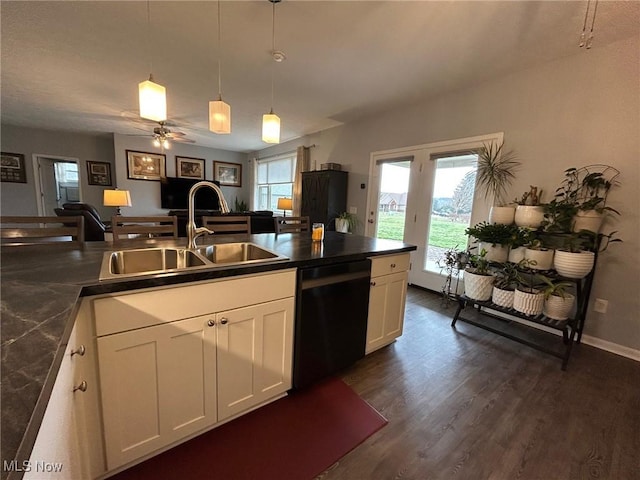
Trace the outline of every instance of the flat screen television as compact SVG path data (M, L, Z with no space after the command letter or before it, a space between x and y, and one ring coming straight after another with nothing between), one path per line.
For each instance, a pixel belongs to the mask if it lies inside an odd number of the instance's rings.
M188 209L188 194L191 187L200 180L184 178L164 177L161 181L161 208L172 210L184 210ZM220 210L218 195L211 188L201 188L196 192L195 203L195 210ZM219 182L212 182L219 185Z

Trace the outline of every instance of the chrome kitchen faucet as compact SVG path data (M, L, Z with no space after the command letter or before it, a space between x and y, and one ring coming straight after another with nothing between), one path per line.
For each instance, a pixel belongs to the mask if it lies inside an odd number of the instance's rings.
M187 249L196 249L196 238L205 234L213 234L214 232L205 227L196 227L195 220L195 194L201 187L208 187L212 189L217 193L222 213L229 213L229 208L226 200L219 186L209 181L202 181L193 185L189 191L188 198L188 221L186 229L188 241Z

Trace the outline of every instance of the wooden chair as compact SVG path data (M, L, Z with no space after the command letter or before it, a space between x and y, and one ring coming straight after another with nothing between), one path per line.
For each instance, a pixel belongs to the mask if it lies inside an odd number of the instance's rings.
M113 216L111 224L114 244L126 238L164 236L169 237L178 238L177 216L142 216L138 217L118 216Z
M209 228L216 234L240 234L244 233L249 234L251 233L251 216L221 215L219 216L202 216L202 222L204 227Z
M73 243L79 246L84 243L84 217L80 216L63 218L52 216L2 216L0 220L0 236L3 245L50 244L66 244Z
M306 232L310 231L310 221L308 216L304 216L302 217L274 217L275 227L276 233L295 233Z

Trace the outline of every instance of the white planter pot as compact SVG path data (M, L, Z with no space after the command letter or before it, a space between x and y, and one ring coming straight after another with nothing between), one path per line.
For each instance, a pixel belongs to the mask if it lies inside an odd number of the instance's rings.
M526 247L522 246L520 247L512 248L509 250L508 261L516 264L523 260L525 255Z
M492 292L492 302L497 305L506 308L512 308L514 300L514 290L505 290L498 288L494 286Z
M598 233L602 224L604 217L604 215L593 210L588 210L584 211L579 211L573 218L572 232L578 232L582 230L586 230Z
M496 224L501 224L510 225L514 222L515 214L515 206L494 206L490 208L489 219L489 223Z
M543 310L544 315L552 319L559 320L565 320L569 318L575 299L574 295L565 293L564 298L560 296L554 295L549 296L549 298L545 300Z
M595 253L590 251L572 252L561 250L557 250L554 259L554 268L559 274L565 277L578 279L583 278L590 273L594 265L595 257Z
M485 258L490 261L502 263L506 262L508 258L508 246L496 245L484 242L480 242L478 247L479 251L486 250L486 254Z
M486 301L490 299L492 295L493 282L495 278L491 275L479 275L465 270L463 274L465 295L472 299L480 301Z
M349 231L349 224L348 220L344 219L337 218L336 217L335 222L336 231L342 233L348 233Z
M548 270L553 267L554 249L542 249L538 250L527 248L525 250L524 259L531 261L536 263L529 264L530 268L538 270Z
M531 293L516 289L514 296L514 302L513 309L526 315L537 315L542 313L544 304L544 293L534 289Z
M517 205L515 213L515 222L517 226L535 228L539 227L544 219L544 208L540 206Z

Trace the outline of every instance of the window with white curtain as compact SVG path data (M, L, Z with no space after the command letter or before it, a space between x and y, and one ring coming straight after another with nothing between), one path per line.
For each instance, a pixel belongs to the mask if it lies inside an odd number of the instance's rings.
M278 198L285 197L292 198L296 161L296 152L293 152L264 159L257 159L255 163L254 182L254 210L269 210L279 215L284 215L283 211L277 209Z

